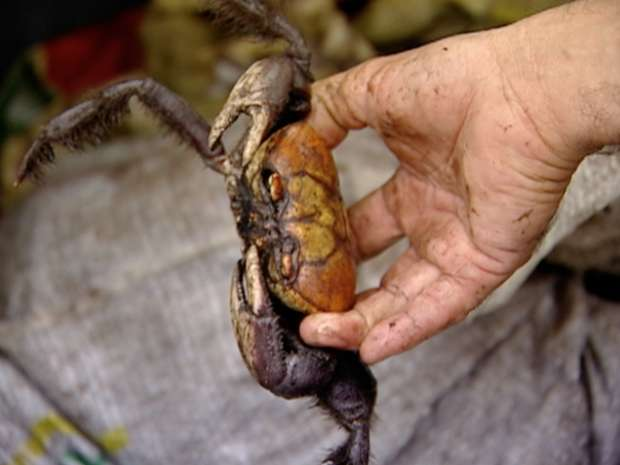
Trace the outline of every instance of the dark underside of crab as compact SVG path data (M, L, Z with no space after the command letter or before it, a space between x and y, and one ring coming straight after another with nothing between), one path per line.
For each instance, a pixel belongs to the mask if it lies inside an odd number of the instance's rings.
M346 441L330 453L324 463L336 465L364 465L368 463L370 442L369 438L370 424L376 397L376 381L368 367L361 362L356 352L310 347L303 343L299 336L299 327L303 314L291 310L269 292L262 275L257 250L252 245L234 270L231 297L231 310L238 343L246 364L259 383L278 396L286 398L313 397L317 405L326 411L348 434Z

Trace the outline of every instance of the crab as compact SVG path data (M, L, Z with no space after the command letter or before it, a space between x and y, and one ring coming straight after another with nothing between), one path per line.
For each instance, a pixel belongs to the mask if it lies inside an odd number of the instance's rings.
M301 37L279 12L269 9L259 0L236 0L228 2L270 17L268 23L292 45L288 54L264 59L251 66L236 83L224 107L214 122L213 128L180 97L150 78L127 81L115 84L51 120L42 130L23 159L17 175L18 183L29 177L41 178L43 165L54 160L53 143L77 150L88 143L99 143L128 110L129 100L134 96L169 129L197 152L208 167L223 175L238 234L242 241L242 256L234 270L230 292L230 311L234 332L241 355L250 372L260 385L280 397L291 398L310 396L349 434L346 440L329 454L324 463L335 465L367 465L369 458L369 429L376 396L376 380L355 352L306 346L299 337L299 324L305 314L324 311L338 312L350 309L355 297L355 269L348 222L339 189L337 171L331 154L316 132L302 120L310 109L309 88L312 79L309 69L309 55ZM249 127L237 146L228 152L221 142L221 137L242 112L252 117Z

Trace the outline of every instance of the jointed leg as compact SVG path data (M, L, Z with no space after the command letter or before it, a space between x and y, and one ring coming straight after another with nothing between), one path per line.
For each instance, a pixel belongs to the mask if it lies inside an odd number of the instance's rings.
M370 437L369 430L370 426L367 424L359 424L353 429L348 430L349 435L346 441L330 453L323 462L323 465L367 465L370 458Z
M310 78L310 51L303 37L300 33L277 8L272 7L274 2L267 0L202 0L202 4L215 15L215 20L223 24L227 31L234 31L238 33L245 33L265 39L281 38L288 42L290 46L288 54L295 60L302 71Z
M290 319L285 319L276 312L260 268L260 263L256 247L250 246L245 255L245 264L241 260L234 271L231 289L231 313L233 324L240 350L248 367L258 382L267 389L277 395L286 398L293 398L311 395L324 388L331 382L337 362L331 353L321 349L308 347L301 342L298 335L299 317L291 312Z
M329 455L324 463L332 465L367 465L369 456L369 430L376 397L376 380L367 366L362 363L357 353L346 351L338 351L309 347L302 342L298 334L299 325L302 315L287 309L280 311L278 302L272 299L263 276L256 246L250 246L234 271L231 290L231 309L233 324L240 350L249 369L260 384L278 396L292 398L312 395L316 397L318 404L342 427L348 431L349 435L346 441Z
M169 129L198 152L201 157L208 166L219 172L225 172L223 147L218 143L213 149L209 148L208 140L210 125L181 98L165 87L151 79L125 81L111 86L103 90L93 98L67 110L53 119L46 125L22 160L17 178L18 184L28 177L38 178L41 174L41 166L54 160L53 144L59 144L73 150L77 150L88 144L98 144L129 110L128 104L131 97L136 96L143 105L147 108Z
M346 441L330 453L323 463L327 465L368 465L370 446L370 424L376 398L376 381L370 370L360 360L358 354L351 352L337 351L338 363L333 380L326 389L318 393L319 405L327 411L349 434Z

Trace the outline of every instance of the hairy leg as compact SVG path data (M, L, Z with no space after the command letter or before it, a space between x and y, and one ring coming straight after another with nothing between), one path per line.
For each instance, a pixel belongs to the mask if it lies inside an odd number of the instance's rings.
M376 380L368 367L362 363L357 352L337 351L337 365L332 382L326 388L317 394L319 405L329 413L349 434L346 440L329 454L323 463L327 465L368 465L370 453L370 426L376 398Z
M246 253L245 263L241 259L234 270L231 289L231 317L240 351L249 369L259 384L276 395L286 398L294 398L312 395L324 388L331 382L337 362L333 351L326 349L312 348L303 344L298 334L301 315L288 309L284 312L279 308L282 304L272 299L263 277L257 252L255 247L250 247Z
M218 144L209 149L208 138L211 126L180 97L150 78L139 80L131 80L118 83L104 89L94 97L67 110L50 121L43 129L21 162L16 181L17 185L29 177L40 178L42 165L53 162L55 156L51 144L58 144L77 151L88 144L99 144L114 126L119 124L120 120L129 110L129 102L132 97L137 97L141 103L157 117L162 124L197 151L207 166L221 173L226 171L223 147Z

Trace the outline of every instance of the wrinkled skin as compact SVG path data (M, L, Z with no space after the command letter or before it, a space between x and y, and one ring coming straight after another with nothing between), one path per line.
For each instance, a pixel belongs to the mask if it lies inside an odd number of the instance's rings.
M298 329L301 317L299 313L293 312L271 297L264 279L256 246L250 246L234 271L232 282L230 300L231 315L239 347L247 366L259 384L280 397L289 398L312 396L316 398L317 402L349 435L345 442L329 454L323 463L337 465L361 465L369 463L369 434L370 422L376 396L376 382L371 372L360 360L357 353L309 347L302 342L298 334Z

